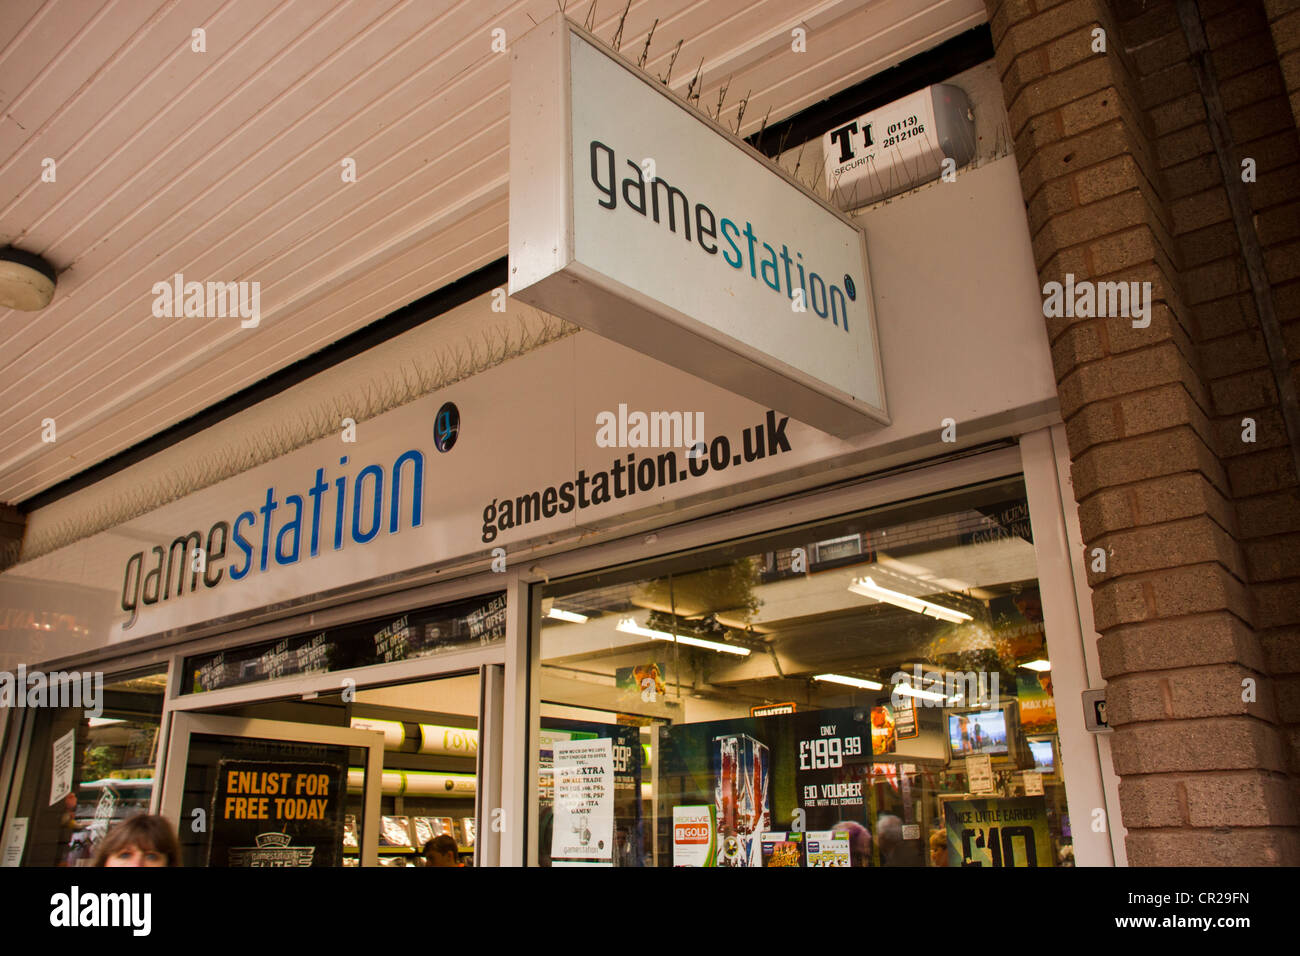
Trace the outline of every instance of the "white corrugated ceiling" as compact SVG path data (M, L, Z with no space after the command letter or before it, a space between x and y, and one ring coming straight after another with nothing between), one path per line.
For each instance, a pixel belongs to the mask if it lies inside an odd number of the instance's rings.
M556 10L555 0L355 0L5 0L0 23L0 242L45 256L60 272L55 301L38 314L0 310L0 502L20 502L244 388L294 361L505 254L507 239L508 56L492 53L492 29L501 27L510 42ZM634 0L623 28L622 53L635 61L658 17L645 69L661 77L681 39L670 86L682 93L703 60L703 105L716 106L720 86L730 83L723 119L734 122L737 105L750 90L741 134L785 117L985 20L983 0ZM262 322L244 330L236 319L154 318L152 288L180 272L187 280L258 281ZM594 33L609 42L623 14L623 1L598 0ZM807 28L807 53L791 53L791 28ZM57 442L41 442L42 419L55 419ZM566 13L581 24L590 4L570 3ZM355 160L357 182L343 182L342 163ZM205 30L205 53L192 50L193 30ZM46 158L54 161L55 181L42 181Z

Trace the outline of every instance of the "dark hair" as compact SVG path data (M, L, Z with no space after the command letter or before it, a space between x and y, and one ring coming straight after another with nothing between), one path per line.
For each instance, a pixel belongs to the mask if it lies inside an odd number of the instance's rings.
M850 857L852 866L859 867L866 867L871 865L873 839L871 833L865 826L853 821L839 821L832 827L832 831L846 836L850 844Z
M434 853L443 854L451 853L454 857L458 853L459 849L454 838L446 834L442 834L432 839L425 844L423 850L423 855L427 857Z
M180 867L180 848L176 835L168 821L163 817L141 812L128 818L110 830L100 842L92 866L103 867L112 856L128 846L134 846L145 852L153 851L163 854L167 859L167 867Z

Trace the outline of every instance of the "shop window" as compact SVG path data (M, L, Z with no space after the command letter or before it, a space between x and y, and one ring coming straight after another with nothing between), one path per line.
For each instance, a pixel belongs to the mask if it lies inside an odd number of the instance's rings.
M78 673L81 697L73 707L42 706L27 712L27 719L33 721L27 762L9 832L13 835L15 823L20 828L23 866L83 866L92 863L96 847L109 827L134 813L148 810L155 785L159 727L166 682L166 672L146 674L104 682L103 674ZM67 684L60 692L50 691L47 705L71 699ZM27 673L27 695L31 700L34 671Z
M1065 801L1049 661L1024 484L1017 478L822 524L544 586L541 630L538 858L542 865L697 866L1052 866L1072 863L1071 830Z

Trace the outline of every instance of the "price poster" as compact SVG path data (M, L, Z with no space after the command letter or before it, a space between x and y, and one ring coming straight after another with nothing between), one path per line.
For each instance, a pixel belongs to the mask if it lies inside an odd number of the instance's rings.
M553 745L554 811L551 854L553 860L611 860L613 851L614 811L614 741L609 738L588 740L555 741Z
M674 832L674 807L714 805L719 853L733 842L737 851L727 865L762 866L762 838L765 833L827 831L844 821L870 828L869 784L872 761L871 710L870 706L801 712L662 726L658 730L659 860L670 860L674 849L667 835Z
M866 801L872 761L872 728L865 710L846 708L791 715L782 719L790 722L794 735L795 778L799 804L803 811L805 828L811 831L831 829L837 822L850 821L871 827Z
M343 844L346 767L340 763L226 760L218 762L215 795L207 820L211 835L207 865L214 867L323 867L341 865L341 849Z
M950 867L1051 867L1054 859L1044 798L1039 796L1008 799L954 800L946 802L944 808Z
M968 780L968 791L975 793L991 793L995 791L995 785L990 754L973 754L965 757L965 767Z

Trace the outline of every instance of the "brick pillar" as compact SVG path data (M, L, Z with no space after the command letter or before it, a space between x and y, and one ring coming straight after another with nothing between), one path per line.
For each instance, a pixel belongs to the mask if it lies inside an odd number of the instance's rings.
M1145 0L1115 10L1103 0L986 0L1027 207L1036 264L1041 282L1074 280L1151 282L1151 326L1134 329L1131 318L1046 318L1085 546L1111 552L1106 572L1089 574L1102 671L1108 682L1108 708L1129 860L1132 865L1278 864L1300 862L1293 785L1268 662L1255 628L1256 604L1239 538L1239 517L1222 449L1225 440L1205 373L1178 234L1183 224L1170 204L1164 168L1180 149L1213 164L1200 147L1209 139L1203 124L1184 141L1163 141L1153 125L1141 76L1188 53L1167 38L1182 38L1172 2ZM1243 700L1243 680L1255 682L1255 700Z
M17 562L25 527L25 516L15 508L9 505L0 503L0 572Z

